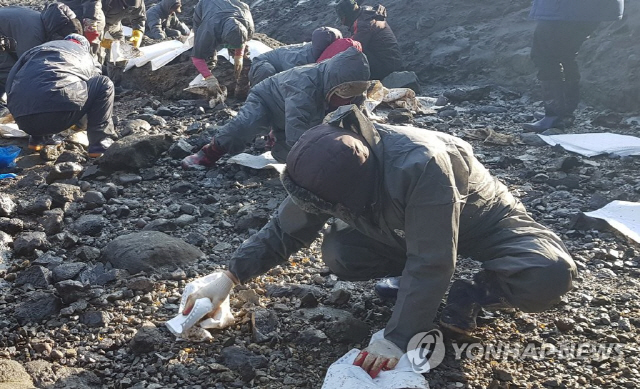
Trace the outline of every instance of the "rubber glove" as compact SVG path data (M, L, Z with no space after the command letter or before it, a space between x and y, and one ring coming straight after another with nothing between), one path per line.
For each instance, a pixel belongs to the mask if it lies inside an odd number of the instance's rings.
M226 271L221 272L216 272L204 277L197 279L190 283L185 288L185 293L190 293L186 297L186 301L184 305L183 314L188 315L195 304L196 300L203 298L208 298L212 302L213 308L211 314L216 311L227 297L238 279L231 272ZM183 301L185 298L183 294Z
M236 80L238 79L242 70L243 66L243 56L241 55L237 55L238 50L236 50L236 56L234 56L234 76Z
M358 354L353 364L362 367L373 378L377 377L381 370L393 370L404 353L399 347L392 342L384 338L374 342Z
M140 30L133 30L132 35L130 39L130 41L134 47L139 48L141 44L143 35L143 32Z
M111 46L113 42L113 40L109 39L104 39L100 42L100 46L108 50L111 49Z
M83 26L84 30L83 33L85 37L90 43L94 43L98 42L99 36L100 34L98 30L98 25L97 21L93 19L85 18L83 21Z

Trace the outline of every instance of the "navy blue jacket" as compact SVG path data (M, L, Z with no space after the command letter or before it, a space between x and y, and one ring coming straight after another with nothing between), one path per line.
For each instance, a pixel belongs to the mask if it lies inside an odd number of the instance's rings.
M79 44L69 41L57 40L34 47L23 54L10 72L7 83L8 108L14 117L18 117L47 112L72 111L81 110L88 98L87 81L92 78L101 74L93 59L92 55Z
M553 20L576 21L613 21L622 18L624 7L624 0L533 0L533 4L529 17L534 20Z

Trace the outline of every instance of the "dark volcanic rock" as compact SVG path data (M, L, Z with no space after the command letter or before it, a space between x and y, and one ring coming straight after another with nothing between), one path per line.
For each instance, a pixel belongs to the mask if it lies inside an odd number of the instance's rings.
M334 341L346 343L359 343L369 336L370 330L370 326L362 321L354 317L350 312L333 308L323 307L300 310L301 315L308 320L326 320L324 331L328 337Z
M134 274L144 271L154 273L161 269L169 269L173 270L193 262L204 255L199 249L183 241L160 232L152 231L146 231L121 236L110 242L102 251L101 261L111 263L115 268L125 269Z
M459 88L451 90L444 92L444 96L454 103L459 103L465 101L475 101L484 99L489 97L491 90L491 86L487 86L483 87L479 87L467 88L463 89Z
M45 267L35 265L28 268L19 273L15 281L15 285L18 286L29 284L36 288L47 288L51 282L52 276L52 272Z
M64 213L62 209L57 208L49 211L45 211L43 215L39 220L40 224L44 227L45 233L48 235L54 235L62 231L64 220Z
M70 263L65 263L58 266L53 269L53 277L55 282L62 281L72 279L77 276L80 272L86 268L86 264L82 262L72 262Z
M266 309L258 309L251 314L252 334L252 338L254 342L259 343L267 341L275 336L278 328L278 318L274 311Z
M46 234L38 231L39 232L26 232L21 234L15 239L14 244L14 250L16 254L21 255L29 255L33 253L36 249L47 249L49 245Z
M136 333L130 344L130 348L133 353L138 354L146 353L154 351L164 337L162 333L159 329L157 329L153 323L148 322L144 324Z
M72 227L73 231L78 234L81 235L97 236L101 233L103 229L108 223L107 219L100 215L83 215L75 221Z
M153 166L155 162L163 152L167 151L173 142L170 136L166 135L132 135L119 140L110 147L98 161L100 167L109 170L136 170Z
M80 317L80 322L90 327L107 327L110 321L110 316L108 312L100 311L85 311Z
M50 184L47 189L47 193L51 196L53 202L53 206L61 206L68 202L74 201L81 196L81 190L79 186L74 185L58 183Z
M229 368L238 372L244 381L249 381L254 378L256 374L255 369L268 367L268 362L267 358L261 355L257 355L246 349L236 346L224 347L221 353L223 364Z
M168 152L171 157L175 159L181 159L191 154L193 146L183 139L180 139L169 148Z
M15 316L19 324L23 325L27 323L35 323L58 314L61 307L61 300L51 293L41 292L35 292L29 296L28 300L20 304L15 310Z
M382 80L382 84L387 88L409 88L413 90L418 94L420 93L421 89L418 77L415 72L411 71L402 71L398 72L394 72L390 74Z

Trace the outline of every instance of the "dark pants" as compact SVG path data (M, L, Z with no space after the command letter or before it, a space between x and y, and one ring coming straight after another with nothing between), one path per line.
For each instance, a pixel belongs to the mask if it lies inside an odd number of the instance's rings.
M560 297L571 289L573 280L577 274L575 265L560 239L552 232L534 221L526 212L522 206L518 204L509 215L487 230L485 234L471 238L460 237L459 251L461 255L480 261L484 270L492 274L510 304L525 311L534 312L546 309L559 301ZM403 272L406 256L404 252L376 241L355 230L341 220L332 225L325 234L322 249L323 260L336 275L347 280L362 280L390 276L399 276Z
M87 80L88 98L81 110L73 111L66 111L48 112L22 116L15 118L16 122L21 129L30 135L39 136L55 134L63 131L75 124L80 124L86 115L87 134L90 146L97 144L108 136L108 132L112 126L112 117L114 98L114 88L112 83L106 76L97 76Z
M582 44L597 27L600 22L582 21L538 21L534 33L531 57L538 70L538 79L542 81L577 81L581 78L576 58Z
M0 51L0 96L5 93L6 85L7 80L10 72L13 66L17 62L17 57L15 54L11 54L7 52Z

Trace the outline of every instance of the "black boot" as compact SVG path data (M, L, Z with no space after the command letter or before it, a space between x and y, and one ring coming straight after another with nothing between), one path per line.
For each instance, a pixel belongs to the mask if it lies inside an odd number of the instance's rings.
M539 133L551 128L562 128L564 124L563 120L563 116L565 112L565 100L564 81L543 81L542 84L543 96L545 107L545 116L536 122L523 124L523 129L527 132L534 132Z
M465 280L458 280L454 281L450 289L446 305L441 314L441 318L440 322L443 327L455 332L468 335L477 328L476 319L482 307L496 309L510 307L502 291L497 283L496 276L484 271L475 274L473 281Z

